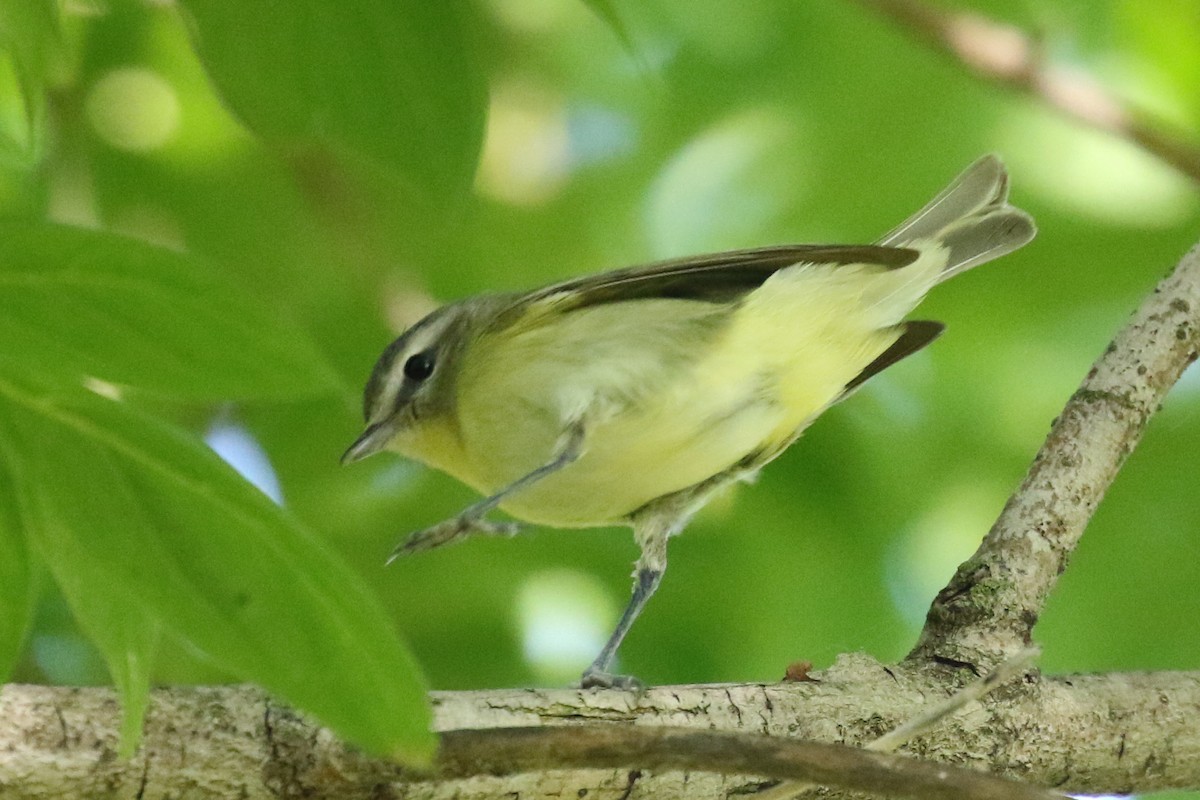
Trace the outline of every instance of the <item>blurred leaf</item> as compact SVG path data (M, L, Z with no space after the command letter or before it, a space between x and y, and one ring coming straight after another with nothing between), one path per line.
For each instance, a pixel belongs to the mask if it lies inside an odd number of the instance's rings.
M8 678L19 655L31 623L35 592L31 564L24 537L26 509L18 492L17 469L11 461L10 446L4 431L0 428L0 683Z
M154 632L153 621L240 678L257 682L371 752L419 762L431 755L433 742L422 677L378 604L359 578L293 519L247 483L213 453L183 433L127 406L81 390L66 396L52 393L26 378L0 378L0 408L16 433L10 457L28 466L27 486L39 521L30 530L76 610L89 603L79 622L97 639L127 697L144 704L147 656ZM126 709L132 719L141 709Z
M57 42L59 30L58 7L56 0L0 0L0 47L14 52L22 66L22 70L39 81L44 79L50 52Z
M296 396L328 391L336 384L332 372L305 337L233 287L221 283L185 255L120 236L62 226L0 223L0 341L6 342L6 356L39 373L73 381L84 375L173 396L204 399Z
M21 141L3 131L0 131L0 167L20 171L26 171L32 167L31 153L29 148Z
M19 150L19 161L28 164L37 163L41 150L41 127L45 111L44 89L52 51L59 44L59 10L55 0L0 0L0 48L11 53L17 80L19 84L27 129L5 136L5 156L12 161L14 149Z
M1177 123L1200 124L1200 100L1195 89L1200 79L1200 49L1196 45L1200 32L1200 6L1191 0L1122 0L1117 4L1113 32L1126 42L1128 53L1151 68L1155 80L1165 83L1151 100L1164 111L1177 117L1179 111L1185 112L1186 120L1175 119Z
M197 48L216 85L232 109L256 133L285 147L323 145L341 153L361 156L435 196L462 193L469 187L482 141L486 101L484 78L467 34L468 7L458 0L430 4L419 0L349 0L335 5L315 0L297 0L284 6L228 0L183 0L192 18Z
M803 195L807 180L802 163L796 156L801 136L793 122L773 108L741 109L697 136L667 162L648 193L646 217L656 256L667 257L690 252L718 251L726 246L753 245L768 221L794 214L795 199Z
M621 42L629 51L633 52L634 48L628 29L612 0L583 0L584 4L590 8L592 12L608 25Z

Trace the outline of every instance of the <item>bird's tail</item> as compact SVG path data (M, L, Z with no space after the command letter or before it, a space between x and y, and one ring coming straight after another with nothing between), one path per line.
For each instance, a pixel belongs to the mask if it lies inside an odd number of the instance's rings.
M996 155L986 155L976 161L919 211L879 240L878 244L901 247L926 241L936 242L948 250L948 260L935 282L939 283L971 268L1009 253L1028 243L1036 233L1035 222L1026 212L1007 203L1008 176L1002 161Z

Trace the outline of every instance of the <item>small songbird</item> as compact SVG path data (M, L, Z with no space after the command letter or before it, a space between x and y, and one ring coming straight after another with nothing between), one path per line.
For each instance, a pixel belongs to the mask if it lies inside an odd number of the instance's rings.
M365 430L342 457L346 464L388 448L448 473L487 497L447 521L412 534L393 551L392 559L479 534L513 534L518 524L485 519L497 507L526 522L556 527L630 526L642 552L635 565L633 595L609 640L582 676L581 686L637 686L635 679L610 673L617 648L663 577L668 541L717 490L731 482L747 479L787 448L818 415L882 370L929 344L944 328L937 322L903 320L934 285L1027 244L1036 233L1032 217L1007 203L1007 175L999 158L986 155L967 169L927 205L873 245L779 245L693 257L577 278L525 293L479 295L444 306L423 318L388 346L376 364L364 391Z

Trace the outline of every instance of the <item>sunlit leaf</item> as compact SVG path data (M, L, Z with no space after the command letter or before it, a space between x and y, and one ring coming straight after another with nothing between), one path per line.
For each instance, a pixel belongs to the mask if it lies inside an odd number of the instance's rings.
M371 752L420 762L431 753L432 737L421 675L376 601L357 576L298 523L192 438L124 404L81 390L71 395L43 390L34 381L0 379L0 414L11 419L15 458L28 466L28 487L42 523L29 529L77 611L81 594L102 610L82 613L79 621L101 646L119 683L125 680L135 701L144 682L155 625L185 642L235 676L261 684Z
M354 0L333 4L312 0L296 0L283 6L234 0L184 0L183 5L191 15L197 48L214 81L230 107L254 132L284 147L328 146L339 152L359 155L434 195L459 192L468 188L482 141L485 106L484 79L467 30L469 7L459 0L431 3L414 0Z
M330 369L300 331L294 329L185 255L116 235L61 226L5 223L0 224L0 335L7 357L41 374L73 380L87 376L174 396L205 399L295 396L327 391L335 384Z

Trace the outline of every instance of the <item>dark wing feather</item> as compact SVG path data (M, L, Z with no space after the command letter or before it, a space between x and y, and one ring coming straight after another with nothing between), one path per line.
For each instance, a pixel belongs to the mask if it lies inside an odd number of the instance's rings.
M904 329L900 336L890 347L877 357L846 385L842 398L852 392L870 378L906 357L920 350L937 338L943 331L945 327L941 322L916 320L900 323Z
M773 274L781 269L801 263L845 265L859 263L877 265L885 269L900 268L914 262L920 253L913 249L876 245L788 245L740 250L667 261L582 277L551 285L525 295L502 315L501 326L532 306L547 301L559 312L600 304L650 298L682 299L718 303L731 302L760 286Z

